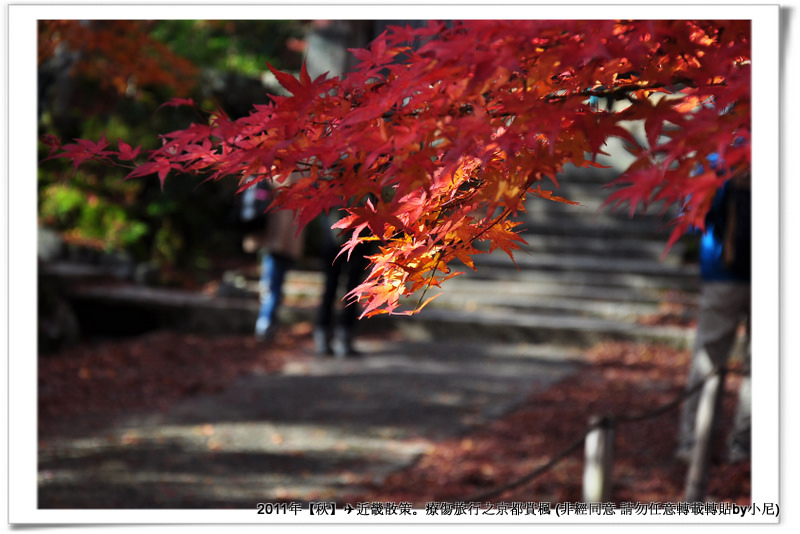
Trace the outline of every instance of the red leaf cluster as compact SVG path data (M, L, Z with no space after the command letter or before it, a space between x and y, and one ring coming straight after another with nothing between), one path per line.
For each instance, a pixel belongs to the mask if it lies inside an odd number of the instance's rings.
M360 62L345 78L310 77L304 68L298 77L272 69L290 96L276 96L270 105L256 106L249 116L233 121L220 112L211 113L208 122L164 135L162 147L149 153L129 177L156 174L162 182L170 172L211 174L211 179L257 177L277 183L279 205L296 211L301 225L330 210L344 210L345 216L337 227L349 233L344 250L349 252L358 241L373 240L379 244L368 280L350 295L365 304L366 314L397 313L403 298L436 285L454 274L448 264L456 259L470 266L482 240L511 254L521 242L511 218L523 209L527 195L565 202L543 186L570 165L593 166L610 137L622 138L635 159L613 184L624 186L608 195L610 206L628 205L631 211L656 202L682 205L670 243L692 226L700 226L714 192L730 175L749 165L750 97L750 21L479 21L431 22L425 28L391 27L365 50L352 50ZM725 159L726 169L721 175L696 171L712 152ZM66 146L62 155L79 164L92 156L91 150ZM625 100L628 106L616 112L593 105L592 98ZM625 126L631 121L643 122L647 139L637 140ZM121 146L118 158L127 159L132 153ZM303 178L287 182L292 173Z

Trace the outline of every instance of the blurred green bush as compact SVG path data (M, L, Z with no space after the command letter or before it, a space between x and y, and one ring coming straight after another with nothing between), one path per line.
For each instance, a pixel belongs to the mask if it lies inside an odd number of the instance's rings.
M303 36L303 23L298 21L39 21L39 133L55 135L67 143L75 138L99 139L104 133L112 146L120 139L148 150L160 142L151 132L168 132L200 119L191 108L158 107L173 96L190 97L206 110L219 106L232 116L245 115L254 104L268 101L267 91L261 80L267 61L282 69L299 69L301 55L286 44ZM107 252L123 252L141 262L153 262L166 271L177 270L202 277L215 255L241 255L240 237L232 219L236 184L232 182L202 182L193 177L171 176L162 190L156 178L124 180L124 171L96 164L84 164L77 173L64 161L51 159L38 167L38 224L59 231L66 242ZM49 149L40 143L40 161L46 157Z

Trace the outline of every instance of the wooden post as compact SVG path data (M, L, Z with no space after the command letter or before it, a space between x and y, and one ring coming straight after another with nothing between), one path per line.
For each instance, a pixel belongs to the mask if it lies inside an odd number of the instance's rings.
M611 491L611 476L613 465L615 430L613 422L607 418L596 416L590 417L589 425L594 427L587 435L585 441L585 462L583 478L583 501L588 503L595 502L609 502Z
M700 396L695 423L694 442L686 483L685 502L700 502L705 500L709 477L709 471L715 431L718 425L722 397L724 392L725 368L705 380Z

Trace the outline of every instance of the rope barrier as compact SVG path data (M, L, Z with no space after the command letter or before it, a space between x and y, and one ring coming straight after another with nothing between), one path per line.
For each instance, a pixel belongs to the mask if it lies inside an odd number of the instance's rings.
M476 502L491 498L510 490L515 489L528 483L551 469L567 456L582 446L587 436L594 430L622 423L636 422L646 419L657 417L675 408L688 398L697 393L702 389L706 381L728 369L724 364L716 367L693 386L684 390L681 394L671 401L655 408L639 414L618 416L612 414L602 416L593 424L589 425L585 432L571 443L561 452L555 456L546 464L504 485L480 493L474 494L465 500L465 502Z

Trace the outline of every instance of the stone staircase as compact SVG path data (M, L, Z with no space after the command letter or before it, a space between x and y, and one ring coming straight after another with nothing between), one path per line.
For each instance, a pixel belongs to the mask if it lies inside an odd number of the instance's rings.
M609 178L602 173L574 172L572 176L560 180L559 195L581 203L577 206L538 199L529 200L528 211L519 218L524 223L522 235L528 244L514 256L515 264L501 251L475 257L476 272L469 269L442 285L443 293L419 315L409 319L399 318L401 327L418 335L499 337L514 341L563 343L585 345L608 339L660 342L686 348L692 336L691 320L694 316L699 279L697 267L683 261L691 243L681 240L662 258L669 233L667 218L656 215L630 215L600 209L608 191L602 188Z

